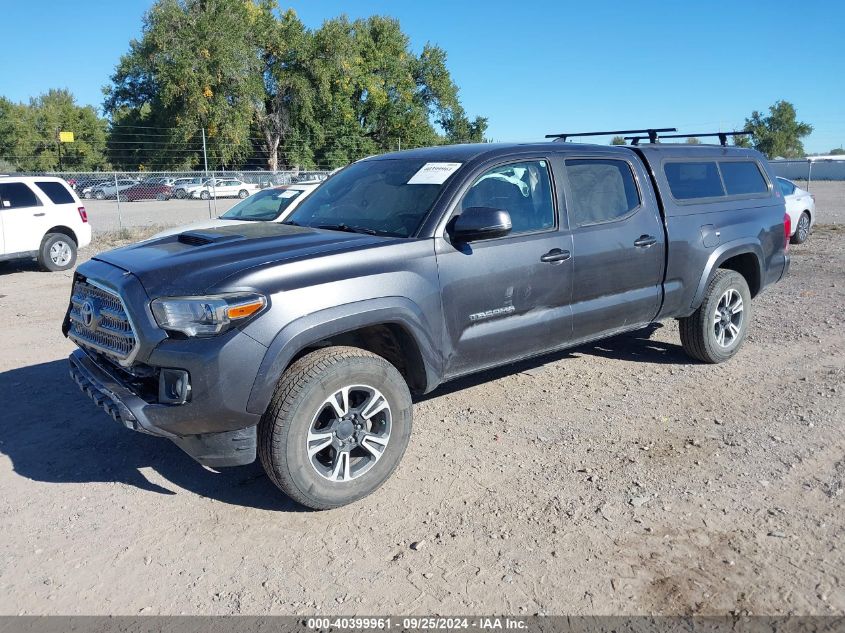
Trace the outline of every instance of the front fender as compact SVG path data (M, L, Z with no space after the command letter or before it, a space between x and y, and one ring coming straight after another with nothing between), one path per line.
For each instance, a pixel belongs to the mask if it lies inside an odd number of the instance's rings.
M756 255L757 263L758 287L762 287L762 272L764 268L764 258L762 245L758 240L750 241L744 239L730 241L721 245L712 252L708 258L703 272L698 283L691 305L691 310L696 310L703 302L704 294L711 279L722 263L735 256L750 253Z
M385 297L359 301L327 308L296 319L281 329L271 342L262 361L248 401L247 410L252 413L263 414L269 404L280 377L295 356L302 350L319 341L364 327L387 324L394 324L403 327L414 339L422 357L426 378L426 391L433 389L441 380L444 364L442 356L435 351L441 347L431 336L432 331L422 310L412 301L403 297Z

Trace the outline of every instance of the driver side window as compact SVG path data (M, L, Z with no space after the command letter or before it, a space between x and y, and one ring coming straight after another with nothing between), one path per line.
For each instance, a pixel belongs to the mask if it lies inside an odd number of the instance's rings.
M488 171L478 178L461 201L461 211L471 207L487 207L504 210L510 214L512 225L512 234L542 231L555 226L555 214L548 165L545 160L534 160L498 166Z

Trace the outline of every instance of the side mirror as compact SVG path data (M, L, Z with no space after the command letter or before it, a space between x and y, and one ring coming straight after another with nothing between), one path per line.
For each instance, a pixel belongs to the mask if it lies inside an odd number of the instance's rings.
M456 241L467 242L501 237L509 234L513 226L508 211L487 207L469 207L453 220L450 232L451 237Z

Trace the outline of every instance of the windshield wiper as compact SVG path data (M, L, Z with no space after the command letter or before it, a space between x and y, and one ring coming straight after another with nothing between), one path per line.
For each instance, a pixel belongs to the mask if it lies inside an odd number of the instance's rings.
M330 224L318 225L317 228L321 229L334 230L355 233L359 233L378 236L390 236L394 237L399 236L394 233L372 229L367 227L354 226L342 223L338 224Z

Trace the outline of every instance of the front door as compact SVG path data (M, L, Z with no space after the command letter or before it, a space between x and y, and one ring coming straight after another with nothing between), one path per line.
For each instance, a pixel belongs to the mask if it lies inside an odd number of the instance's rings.
M578 157L565 160L568 185L567 204L574 239L573 340L585 340L604 334L648 324L658 314L661 298L665 248L663 227L656 201L648 187L645 173L638 164L623 159L596 157Z
M472 207L491 207L508 211L513 225L511 233L504 237L455 245L446 238L437 239L437 256L446 326L446 347L449 351L446 374L454 376L525 357L565 344L571 336L571 316L569 301L572 285L571 235L559 230L554 192L548 160L539 159L513 162L497 166L481 174L463 197L456 212Z

